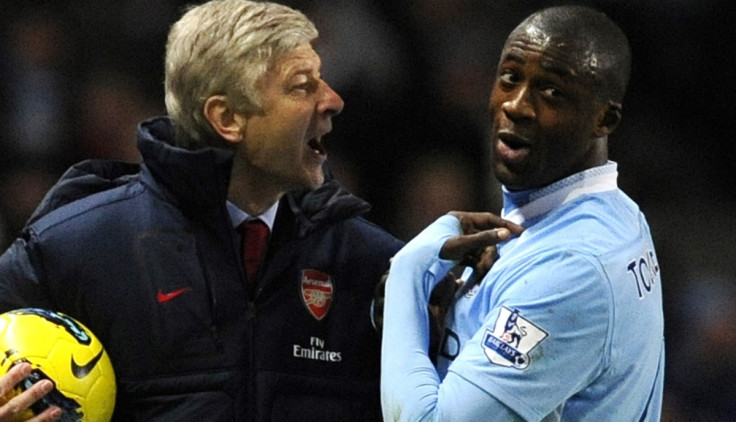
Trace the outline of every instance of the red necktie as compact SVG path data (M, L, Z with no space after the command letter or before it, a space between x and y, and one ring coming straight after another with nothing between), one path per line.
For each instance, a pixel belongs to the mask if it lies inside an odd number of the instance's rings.
M253 291L254 282L263 259L265 248L269 234L269 228L261 219L254 219L244 222L240 227L243 234L243 252L245 273L248 284L249 290Z

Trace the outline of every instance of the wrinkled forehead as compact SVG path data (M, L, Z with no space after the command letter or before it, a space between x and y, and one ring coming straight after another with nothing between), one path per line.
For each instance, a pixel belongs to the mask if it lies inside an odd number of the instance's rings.
M295 62L301 61L320 64L321 60L318 54L314 49L310 42L303 42L294 47L279 53L273 57L272 64L275 67L280 67L287 66Z
M514 50L531 51L542 54L546 59L568 67L571 73L581 75L597 74L607 65L601 54L595 41L573 30L562 30L555 28L550 28L542 22L532 19L517 27L509 36L504 47L504 55Z

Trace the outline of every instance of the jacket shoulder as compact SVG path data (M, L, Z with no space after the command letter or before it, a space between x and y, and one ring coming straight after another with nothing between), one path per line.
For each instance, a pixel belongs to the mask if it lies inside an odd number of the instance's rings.
M42 232L55 225L108 204L118 202L139 194L145 190L142 184L138 183L139 164L100 160L87 160L72 166L47 193L26 224L26 230L30 229L38 233Z
M139 173L139 164L105 160L85 160L70 167L47 193L29 219L28 224L32 223L54 210L85 197L126 184Z
M369 237L374 238L382 242L396 247L397 249L402 247L406 243L399 239L377 224L368 220L365 217L360 216L347 219L346 223L355 225L358 230L364 233Z

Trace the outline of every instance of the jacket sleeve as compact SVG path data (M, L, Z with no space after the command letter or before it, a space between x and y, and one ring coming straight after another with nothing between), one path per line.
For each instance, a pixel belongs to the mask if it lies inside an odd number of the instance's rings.
M39 259L34 259L35 254L34 241L18 238L0 257L0 313L25 307L37 307L49 309L53 307L41 278L39 276L39 272L34 262L38 263Z

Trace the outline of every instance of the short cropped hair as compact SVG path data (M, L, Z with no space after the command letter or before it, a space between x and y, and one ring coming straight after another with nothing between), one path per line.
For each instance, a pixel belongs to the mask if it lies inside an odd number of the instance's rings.
M585 6L558 6L544 9L532 14L516 27L512 34L523 31L529 26L535 26L547 35L568 43L578 50L580 55L585 55L587 65L592 67L587 72L592 78L597 97L603 101L622 102L629 80L631 64L631 52L627 38L623 32L610 18L600 11Z
M259 111L261 104L256 83L279 54L289 51L306 42L312 42L319 34L313 23L299 11L275 3L240 0L212 0L206 3L189 8L179 21L174 24L169 32L165 60L165 99L167 111L180 135L183 131L184 136L176 136L176 144L193 150L219 139L203 115L203 109L206 99L214 95L226 95L234 111L250 113Z

